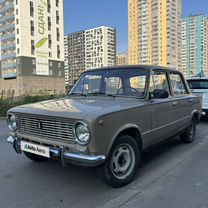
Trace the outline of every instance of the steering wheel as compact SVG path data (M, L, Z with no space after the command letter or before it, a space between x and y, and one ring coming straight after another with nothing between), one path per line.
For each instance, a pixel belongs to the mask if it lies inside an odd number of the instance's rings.
M135 88L129 86L125 86L126 89L127 88L134 90L137 94L138 93L140 92ZM124 87L120 87L117 91L117 94L119 94L122 88L123 90L124 88Z

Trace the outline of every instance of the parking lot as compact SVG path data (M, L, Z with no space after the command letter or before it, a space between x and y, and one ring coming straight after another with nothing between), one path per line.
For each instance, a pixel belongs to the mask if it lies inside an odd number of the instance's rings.
M161 207L176 208L204 208L208 207L208 200L207 196L208 190L208 167L207 163L208 153L208 122L203 120L197 128L197 140L192 144L181 144L178 138L173 138L166 143L154 149L144 153L143 162L143 166L139 171L134 181L128 186L118 189L114 189L106 185L96 176L95 169L77 167L70 164L63 168L57 161L51 161L43 163L35 163L29 160L22 155L17 155L12 148L6 141L8 134L5 120L0 120L0 208L14 208L19 207L23 208L58 207L126 207L153 208Z

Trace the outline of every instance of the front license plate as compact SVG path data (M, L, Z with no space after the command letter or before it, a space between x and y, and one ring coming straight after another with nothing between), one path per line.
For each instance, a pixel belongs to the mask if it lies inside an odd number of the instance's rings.
M22 141L21 142L21 150L27 152L31 153L45 157L50 158L50 154L49 149L50 148L39 145L26 142Z

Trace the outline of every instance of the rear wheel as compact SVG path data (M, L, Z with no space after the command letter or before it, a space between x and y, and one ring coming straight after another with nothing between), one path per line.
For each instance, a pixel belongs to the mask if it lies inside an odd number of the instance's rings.
M25 156L31 160L37 162L41 162L48 161L48 158L37 155L27 152L24 151Z
M193 119L191 123L189 126L185 131L186 132L183 132L180 136L182 142L185 143L191 143L195 140L196 130L196 123Z
M127 135L123 135L118 138L114 144L105 163L98 169L99 173L106 182L110 185L114 187L120 187L126 185L132 181L135 175L139 165L140 161L140 150L135 140L131 137Z

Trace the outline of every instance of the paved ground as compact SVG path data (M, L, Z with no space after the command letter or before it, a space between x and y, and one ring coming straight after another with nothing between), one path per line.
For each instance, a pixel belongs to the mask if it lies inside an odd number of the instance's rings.
M28 160L22 155L17 155L5 140L8 134L5 121L0 120L0 208L14 208L18 207L25 208L46 208L50 207L54 208L71 207L126 207L153 208L161 207L176 208L208 208L208 167L207 163L208 153L208 122L202 122L197 129L197 140L192 144L187 145L181 144L177 138L174 138L165 144L144 154L144 165L139 171L134 181L129 185L123 188L117 189L113 189L102 183L96 176L95 169L77 167L70 165L64 168L60 166L57 162L35 163Z

